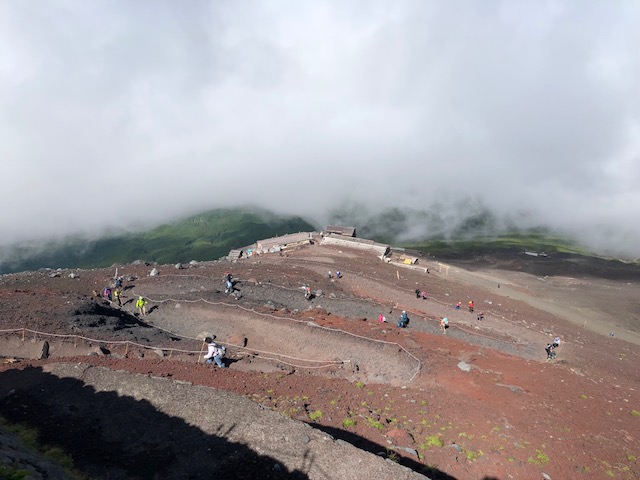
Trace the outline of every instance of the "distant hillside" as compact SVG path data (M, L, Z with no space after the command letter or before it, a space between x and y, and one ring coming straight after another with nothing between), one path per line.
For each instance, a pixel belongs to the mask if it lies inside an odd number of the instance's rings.
M218 209L194 216L178 222L160 226L147 232L107 237L94 241L75 238L36 247L15 246L0 265L0 274L44 268L90 268L105 267L117 263L128 263L138 259L165 264L197 260L201 261L217 259L227 254L230 249L252 244L257 240L290 233L315 230L314 226L299 217L282 217L263 211L251 210Z

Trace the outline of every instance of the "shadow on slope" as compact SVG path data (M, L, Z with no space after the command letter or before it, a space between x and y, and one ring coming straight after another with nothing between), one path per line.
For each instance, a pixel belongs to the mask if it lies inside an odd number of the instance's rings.
M218 427L218 435L210 435L178 418L160 412L148 401L120 395L114 391L98 391L78 379L62 378L44 372L39 368L29 368L24 370L10 370L0 374L0 394L4 395L0 403L0 414L11 423L27 425L39 432L38 444L60 448L73 458L74 467L89 478L106 479L218 478L223 479L309 479L308 475L300 470L290 471L275 459L265 455L261 455L242 444L229 441L223 437L233 431L233 426L225 431Z
M326 433L337 439L345 441L358 448L383 457L387 455L387 448L354 433L344 430L332 427L314 423L310 423L313 427ZM457 480L456 478L434 467L429 466L405 457L399 457L397 463L423 475L427 476L432 480Z

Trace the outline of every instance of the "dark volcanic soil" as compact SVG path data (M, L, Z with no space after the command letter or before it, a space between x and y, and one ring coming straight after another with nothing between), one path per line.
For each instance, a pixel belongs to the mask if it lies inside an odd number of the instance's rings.
M640 407L638 274L621 265L619 280L612 265L598 265L572 272L559 271L551 258L519 269L532 258L494 259L487 263L444 265L424 257L415 268L382 262L372 254L313 245L281 255L267 255L235 262L208 262L180 270L163 265L157 278L147 276L152 266L119 266L119 273L134 278L126 284L123 309L91 296L113 278L116 269L76 271L77 279L62 270L57 278L47 271L1 276L0 305L2 312L2 355L21 360L1 366L0 379L17 370L70 361L209 386L246 396L263 406L312 425L363 449L392 458L435 479L540 479L543 473L556 480L574 478L639 478ZM2 399L0 413L10 420L31 422L49 432L48 442L71 448L78 469L94 474L100 461L138 478L153 478L153 467L174 456L181 443L176 442L144 459L84 451L90 445L72 440L88 433L104 439L105 432L63 427L44 401L26 392ZM200 361L205 334L228 346L230 368L222 371ZM544 347L555 335L563 338L556 362L545 363ZM150 312L143 319L134 314L133 299L138 293L150 298ZM230 269L238 280L236 296L224 294L221 276ZM50 358L43 360L18 359L20 351L38 354L45 339L50 345ZM115 437L112 441L129 442L132 451L142 448L140 437ZM454 309L456 302L476 301L476 313ZM402 310L409 312L409 329L399 329L395 324ZM451 326L445 336L438 330L440 317L448 316ZM309 285L318 296L307 302L302 286ZM428 300L416 299L415 288L429 291ZM340 269L345 277L330 280L326 272ZM475 318L480 310L486 317L482 322ZM385 315L389 323L379 323L379 314Z

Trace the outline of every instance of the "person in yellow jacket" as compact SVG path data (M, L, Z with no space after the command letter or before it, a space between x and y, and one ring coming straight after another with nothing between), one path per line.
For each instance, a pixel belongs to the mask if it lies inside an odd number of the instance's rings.
M137 301L136 302L136 307L141 315L146 316L146 307L147 301L143 296L139 296Z
M116 288L114 291L114 297L115 301L118 305L120 307L122 306L121 297L121 293L120 289Z

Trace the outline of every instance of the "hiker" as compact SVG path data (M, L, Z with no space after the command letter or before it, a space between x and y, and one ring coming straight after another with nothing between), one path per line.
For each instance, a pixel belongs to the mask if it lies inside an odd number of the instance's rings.
M121 293L120 289L116 288L113 295L114 295L115 300L119 307L123 306L122 305L121 298Z
M328 273L328 278L331 279L333 278L332 272L330 270Z
M421 293L420 289L417 289L415 290L416 298L420 298L421 294Z
M423 291L420 292L420 296L423 300L427 300L428 298L428 292L427 292L423 290Z
M136 302L136 307L139 311L139 312L142 316L146 316L146 307L147 301L143 296L139 296Z
M398 322L397 326L400 328L406 328L409 322L409 319L407 314L405 310L403 310L399 321Z
M442 332L442 333L446 335L446 330L449 326L449 322L447 317L443 317L441 320L440 324L440 328Z
M380 323L385 323L386 321L386 317L382 314L380 314L379 319Z
M306 300L310 301L312 297L312 295L310 287L305 287L305 294L304 296Z
M123 277L119 276L121 277L117 277L115 281L115 288L118 289L122 287L123 283Z
M234 289L234 288L233 284L231 280L226 280L225 285L225 293L233 293Z
M551 360L555 359L556 355L554 344L550 344L549 342L545 348L545 350L547 354L547 360Z
M553 346L554 348L558 348L560 345L561 344L561 340L559 336L556 336L553 342Z
M336 276L339 280L342 276L342 275L340 271L338 271L336 272Z
M477 320L480 321L484 320L484 315L481 311L477 316Z
M472 299L468 304L469 312L473 312L474 310L474 303Z
M232 274L231 273L227 271L224 276L224 280L223 280L225 284L228 282L232 282L233 280Z
M461 302L458 302L456 305L455 309L458 310L461 308Z
M112 299L112 291L110 287L105 287L103 294L104 298L107 298L111 303Z
M208 347L208 351L204 358L207 364L211 364L215 361L218 367L222 368L226 368L226 366L222 360L227 349L223 346L219 346L215 343L211 337L206 337L204 340Z

